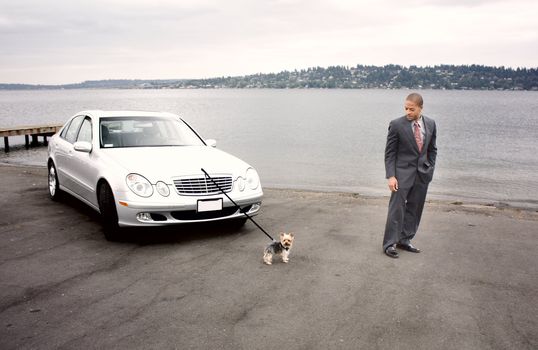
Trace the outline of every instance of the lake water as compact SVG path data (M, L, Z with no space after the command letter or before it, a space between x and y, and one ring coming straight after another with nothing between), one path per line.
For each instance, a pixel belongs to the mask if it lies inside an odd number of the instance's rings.
M0 127L57 122L62 123L78 111L86 109L132 109L166 111L179 114L206 138L218 139L217 147L241 158L257 168L264 186L270 187L353 192L371 196L389 195L384 176L384 148L389 121L403 114L403 101L409 90L233 90L65 90L43 91L0 91ZM505 203L538 209L538 92L486 91L456 91L422 90L425 102L424 114L435 119L438 127L438 155L435 178L430 187L429 198L485 203ZM0 150L0 162L45 165L46 149L42 147L27 151L17 146L9 155ZM24 138L10 138L11 144L24 142Z

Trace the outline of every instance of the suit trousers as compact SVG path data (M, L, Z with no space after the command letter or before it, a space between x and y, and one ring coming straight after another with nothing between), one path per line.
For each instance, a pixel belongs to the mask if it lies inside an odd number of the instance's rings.
M397 192L392 192L389 204L388 212L383 243L383 249L397 243L409 244L411 239L413 239L418 229L422 214L429 183L423 182L417 174L414 185L410 188L399 188Z

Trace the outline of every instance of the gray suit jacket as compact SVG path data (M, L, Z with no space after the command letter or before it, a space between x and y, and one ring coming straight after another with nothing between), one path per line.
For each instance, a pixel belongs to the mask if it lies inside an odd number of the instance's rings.
M386 179L393 176L397 177L399 188L411 188L415 182L416 176L420 176L420 179L425 183L431 182L434 172L437 153L436 140L436 125L434 120L423 116L425 133L422 152L419 152L410 123L405 116L390 121L385 152L385 157Z

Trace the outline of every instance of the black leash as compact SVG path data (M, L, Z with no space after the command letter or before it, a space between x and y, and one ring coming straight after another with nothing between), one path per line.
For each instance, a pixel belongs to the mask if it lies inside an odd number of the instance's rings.
M203 173L204 173L206 177L210 179L213 183L220 191L223 194L234 204L236 208L237 208L241 211L241 209L237 203L226 194L223 190L209 174L202 168L201 169ZM245 212L241 212L246 216L249 219L268 237L273 241L276 241L249 215Z

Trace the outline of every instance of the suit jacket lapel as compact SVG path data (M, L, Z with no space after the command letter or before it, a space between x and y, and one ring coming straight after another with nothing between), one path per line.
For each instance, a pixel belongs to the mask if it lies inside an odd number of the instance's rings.
M427 148L431 137L431 131L429 125L429 121L425 116L421 116L423 117L423 122L425 130L424 138L423 143L423 148L422 150L424 153Z
M418 146L414 137L412 124L405 116L403 117L404 121L404 132L407 136L410 141L414 146L414 147L418 153Z

